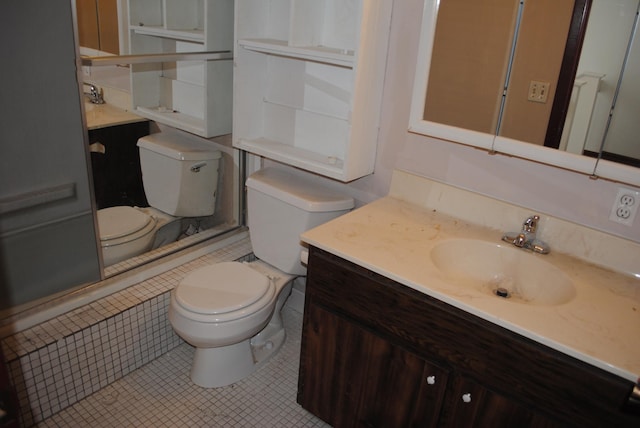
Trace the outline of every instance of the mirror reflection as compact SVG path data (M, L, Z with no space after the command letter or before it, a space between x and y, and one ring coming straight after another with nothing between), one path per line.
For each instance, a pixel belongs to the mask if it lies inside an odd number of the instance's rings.
M518 1L511 0L468 2L460 0L446 0L441 2L438 11L424 115L425 120L503 136L540 145L544 145L546 125L549 120L553 103L551 89L556 87L564 51L564 42L569 31L574 7L573 1L539 1L525 7Z
M91 164L98 230L106 276L110 276L159 258L227 231L239 223L235 219L233 197L234 193L233 158L223 149L232 144L228 135L207 140L129 113L131 92L128 67L108 66L104 67L84 67L85 113L89 139ZM119 13L126 13L126 3L118 0L75 0L80 52L119 54ZM188 198L197 193L198 188L203 197Z
M79 45L84 47L117 55L120 53L120 48L118 18L118 7L117 0L75 0Z
M461 0L442 0L435 6L437 14L422 119L429 123L459 128L487 135L484 142L494 135L515 141L556 148L580 155L596 156L638 166L640 146L633 136L639 134L629 126L637 126L638 98L638 43L632 44L629 55L625 56L630 37L634 32L639 0L619 0L614 7L607 0L541 0L537 1L491 0L468 2ZM609 113L618 87L617 105L607 132ZM475 137L480 147L490 147L490 143L481 143L483 137ZM446 131L437 136L447 138L450 131ZM606 136L605 151L599 150ZM618 79L622 72L625 77L618 86Z
M640 111L640 43L637 30L639 2L635 0L619 0L613 8L606 1L596 0L593 3L576 78L571 107L575 109L574 118L568 117L563 140L567 145L567 149L579 154L583 148L584 153L593 156L600 154L601 158L640 167L640 144L637 137L640 133L640 123L637 116ZM586 117L576 119L579 113ZM581 125L589 122L589 126Z

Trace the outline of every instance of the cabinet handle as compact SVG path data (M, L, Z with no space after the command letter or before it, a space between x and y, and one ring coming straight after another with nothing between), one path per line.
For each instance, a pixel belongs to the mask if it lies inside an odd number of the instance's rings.
M98 153L105 154L106 152L105 146L101 143L99 142L95 142L91 144L90 144L89 148L91 153Z
M471 395L470 393L466 393L462 395L462 401L465 403L470 403L471 401Z
M432 375L427 377L427 383L430 385L434 385L436 382L436 377Z

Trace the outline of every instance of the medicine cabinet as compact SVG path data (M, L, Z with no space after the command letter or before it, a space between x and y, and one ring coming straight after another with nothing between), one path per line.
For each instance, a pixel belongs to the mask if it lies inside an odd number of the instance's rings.
M136 114L207 138L230 133L232 125L232 98L233 62L231 58L222 60L181 60L151 63L131 64L131 88L133 109ZM199 52L231 52L233 47L233 0L128 0L130 54L151 54Z
M234 84L234 118L233 141L234 147L328 177L346 182L371 174L374 168L391 12L391 2L380 0L237 0L235 8L236 30Z

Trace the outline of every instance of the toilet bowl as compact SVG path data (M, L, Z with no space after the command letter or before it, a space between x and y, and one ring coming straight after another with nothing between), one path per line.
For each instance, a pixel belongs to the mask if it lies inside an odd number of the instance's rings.
M353 199L327 189L308 177L271 168L267 168L252 174L247 181L248 224L253 251L258 260L250 263L226 262L210 265L194 270L172 290L168 316L171 324L177 334L196 348L191 370L191 378L194 383L207 388L224 386L237 382L250 374L273 356L284 342L286 336L280 312L291 290L292 280L307 273L301 262L300 233L349 211L354 205Z
M98 210L97 214L103 260L106 267L149 250L153 244L157 222L155 218L133 207L125 206L117 206Z
M109 266L150 250L154 243L155 231L170 219L181 217L200 217L213 215L215 208L219 164L222 155L207 142L177 131L152 134L139 139L140 163L145 194L150 205L147 209L127 206L111 207L97 210L98 230L102 250L104 265Z
M257 261L252 263L224 262L207 266L194 271L182 280L172 293L169 311L169 320L176 333L196 349L191 370L191 378L195 384L208 388L225 386L243 379L259 367L283 345L285 337L280 311L290 293L293 276L279 271L263 262Z

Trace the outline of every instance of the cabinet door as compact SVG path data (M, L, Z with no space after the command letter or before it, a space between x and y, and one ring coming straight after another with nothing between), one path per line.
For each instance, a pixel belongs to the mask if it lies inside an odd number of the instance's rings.
M149 134L149 121L133 123L97 129L89 131L89 144L98 143L104 145L105 151L91 152L91 159L96 205L98 209L123 205L143 207L147 207L148 203L144 192L140 164L139 150L137 146L138 139Z
M6 368L4 356L0 346L0 428L16 428L19 426L18 421L18 404L17 397L14 390L9 381L9 375Z
M369 427L426 427L435 426L438 419L446 388L448 375L446 371L405 350L369 333L363 332L370 337L371 347L367 356L368 364L360 409L358 413L358 426Z
M354 426L356 418L360 392L365 379L366 356L370 345L361 330L343 319L310 303L305 309L305 318L303 326L303 335L304 339L301 352L298 402L306 409L335 427Z
M439 426L444 427L479 427L506 428L519 427L544 428L558 427L562 426L554 422L519 403L507 397L489 390L467 378L460 376L453 378L447 394Z
M434 365L426 363L423 359L376 336L354 324L313 304L308 304L305 315L304 333L298 401L306 409L336 427L394 427L433 426L438 417L447 381L447 373Z

